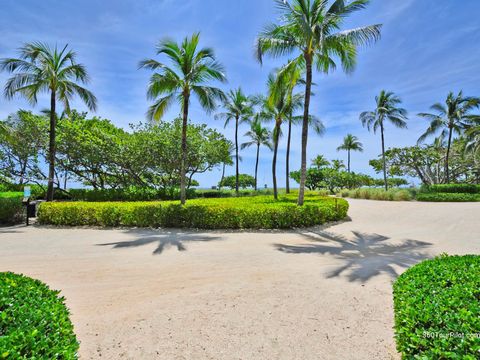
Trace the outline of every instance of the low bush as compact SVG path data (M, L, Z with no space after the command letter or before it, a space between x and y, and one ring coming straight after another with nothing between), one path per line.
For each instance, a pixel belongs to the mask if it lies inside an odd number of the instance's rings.
M116 202L96 203L78 202L44 203L39 208L38 219L40 223L44 224L78 226L86 225L116 227L120 226L137 227L199 228L204 229L272 229L305 227L342 219L346 217L348 209L348 204L345 200L323 197L316 195L307 195L304 207L296 206L296 196L283 196L278 202L267 196L217 199L198 199L188 201L186 205L182 206L177 202L168 201L164 202L132 202L126 203Z
M64 303L64 299L59 296L59 292L50 290L48 286L39 281L24 276L11 273L0 273L0 359L76 359L79 345L73 330L73 326L69 318L69 312Z
M480 194L480 185L466 184L440 184L438 185L422 185L420 192L423 193L459 193L476 194Z
M418 201L429 202L475 202L480 201L480 194L464 193L420 193L416 196Z
M387 191L383 189L373 188L358 188L360 189L349 190L345 190L341 191L339 195L344 198L365 199L387 201L408 201L412 200L414 196L412 192L408 189L390 189Z
M24 208L22 204L22 199L23 193L13 192L4 192L0 194L0 225L9 225L19 223L23 221L24 217Z
M395 328L397 348L405 359L480 359L480 256L443 256L432 260L425 261L408 270L398 278L393 287L395 316Z

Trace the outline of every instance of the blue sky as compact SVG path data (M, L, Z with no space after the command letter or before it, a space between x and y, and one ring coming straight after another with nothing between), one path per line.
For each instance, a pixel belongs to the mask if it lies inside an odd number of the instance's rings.
M78 52L80 62L85 63L92 78L89 87L99 99L98 115L124 127L144 120L148 102L144 94L150 73L136 69L140 59L154 56L154 47L160 38L168 37L180 40L193 32L200 31L202 45L215 48L218 59L226 66L228 81L225 90L241 86L248 95L263 92L268 73L283 61L267 59L262 67L253 58L253 46L256 35L264 25L275 20L277 16L273 0L250 0L236 1L214 0L84 0L80 1L28 0L2 0L0 15L0 58L14 56L18 47L24 42L37 40L60 45L67 43ZM427 110L430 105L445 98L448 92L463 90L468 95L479 95L480 71L480 23L478 19L480 4L479 0L373 0L367 10L357 13L347 21L346 27L380 23L384 24L381 42L360 51L357 70L351 75L345 75L341 71L328 75L314 74L317 85L312 103L312 112L323 120L328 130L323 139L311 133L308 153L310 159L320 153L331 159L345 159L345 154L335 151L346 133L356 134L364 144L365 152L353 154L352 170L372 173L367 161L378 156L380 149L379 136L367 133L358 120L359 113L374 108L374 96L383 88L396 92L404 101L404 105L410 112L409 130L397 130L387 125L386 136L387 146L412 146L426 126L425 120L419 119L415 114ZM223 125L201 111L195 101L192 105L191 117L194 122L205 123L222 131L228 138L233 139L233 129L223 129ZM20 99L10 101L0 98L0 119L20 108L31 108L26 102ZM264 149L259 174L259 183L271 183L271 153ZM242 151L241 173L254 173L254 149ZM300 129L295 129L291 169L298 168L300 163ZM218 183L220 170L197 177L203 188ZM285 183L284 166L285 138L280 147L278 174L280 186ZM34 111L48 106L48 97L44 95ZM173 118L180 110L172 109L167 119ZM4 84L7 74L0 74L0 84ZM84 106L76 102L77 109L83 110ZM241 130L242 134L248 130L245 124ZM227 171L233 175L233 167Z

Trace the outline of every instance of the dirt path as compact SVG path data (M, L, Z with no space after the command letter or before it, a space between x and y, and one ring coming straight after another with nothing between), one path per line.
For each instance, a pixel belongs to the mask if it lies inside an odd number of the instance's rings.
M394 203L351 200L351 221L321 229L293 232L241 233L128 230L59 229L31 227L0 228L0 271L15 271L43 280L66 296L81 345L81 359L345 359L397 359L392 330L393 322L391 291L391 280L406 268L425 258L444 252L453 254L480 253L480 204L450 204Z

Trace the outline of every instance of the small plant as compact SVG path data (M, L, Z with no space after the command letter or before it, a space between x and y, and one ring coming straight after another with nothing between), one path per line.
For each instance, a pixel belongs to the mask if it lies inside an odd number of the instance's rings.
M395 318L395 328L397 347L404 359L478 359L480 355L480 256L444 256L425 261L413 267L400 276L393 286Z
M0 359L76 359L79 345L73 330L73 326L69 318L69 312L64 303L64 298L59 297L59 292L51 290L42 282L24 276L11 273L0 273Z

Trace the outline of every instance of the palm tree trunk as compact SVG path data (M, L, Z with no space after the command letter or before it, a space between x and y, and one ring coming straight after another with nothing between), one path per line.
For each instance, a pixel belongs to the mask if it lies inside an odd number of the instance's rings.
M182 153L181 158L180 181L180 197L181 203L183 206L186 202L186 171L187 149L187 132L189 104L189 94L184 92L183 112L182 135Z
M236 184L235 182L236 196L240 195L239 194L239 153L238 140L238 136L239 118L237 114L235 121L236 119L235 132L235 141L236 161Z
M451 127L449 130L449 137L447 146L447 150L445 164L445 169L447 184L451 183L450 182L449 160L450 156L451 146L453 134L453 130Z
M277 180L276 177L276 167L277 159L278 147L279 139L280 127L278 121L274 131L274 153L272 165L273 188L274 190L274 199L277 200L278 198Z
M49 136L49 151L48 156L49 168L48 181L47 196L46 201L53 201L54 195L54 187L55 167L56 145L56 93L53 89L51 92L50 123Z
M289 176L289 172L290 174L289 167L290 154L291 140L292 121L291 116L289 120L288 131L287 143L286 158L286 193L289 194L290 192L290 188Z
M225 172L226 165L225 162L223 163L222 174L219 186L219 190L223 189L222 188L222 185L224 180Z
M257 175L258 173L259 159L260 143L258 143L257 146L256 160L255 173L255 190L256 192L258 188L257 183L258 176Z
M312 58L310 54L305 54L306 68L306 85L305 89L304 112L302 128L302 138L301 161L301 170L300 185L298 201L298 206L303 206L304 202L305 186L306 178L307 156L308 135L309 123L309 110L311 94L312 76Z
M381 125L381 131L382 149L382 154L383 168L384 182L385 186L385 190L388 191L387 171L386 164L385 149L384 130L383 125Z
M349 149L347 150L348 154L348 161L347 159L348 167L348 173L352 172L351 171L351 166L350 168L351 160L351 150Z

